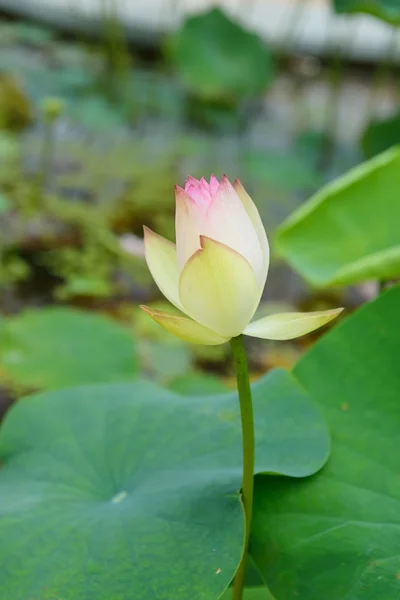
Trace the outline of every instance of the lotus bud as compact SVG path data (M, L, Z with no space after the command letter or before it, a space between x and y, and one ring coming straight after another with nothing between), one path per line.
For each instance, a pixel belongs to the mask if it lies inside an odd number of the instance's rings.
M286 340L299 337L320 327L335 318L343 309L338 309L305 313L285 313L268 316L251 322L261 298L267 278L270 257L268 239L256 206L237 178L232 186L225 174L220 181L212 174L210 181L188 177L184 189L176 185L176 245L145 227L144 232L145 256L150 272L163 295L182 312L182 316L152 309L145 306L140 307L154 320L174 335L192 343L210 345L222 344L241 334L272 340Z

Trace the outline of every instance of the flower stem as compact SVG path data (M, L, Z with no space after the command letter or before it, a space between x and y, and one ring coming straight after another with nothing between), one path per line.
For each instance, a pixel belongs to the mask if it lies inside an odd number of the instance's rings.
M43 138L41 151L40 162L37 175L37 180L38 188L41 190L46 183L49 173L54 150L54 128L53 120L46 116L45 118Z
M254 425L252 399L249 378L247 360L243 342L243 335L231 339L231 346L235 369L240 405L242 429L243 459L243 476L241 493L245 516L245 538L242 558L235 576L233 584L232 600L241 600L243 593L246 565L248 550L252 517L254 481Z

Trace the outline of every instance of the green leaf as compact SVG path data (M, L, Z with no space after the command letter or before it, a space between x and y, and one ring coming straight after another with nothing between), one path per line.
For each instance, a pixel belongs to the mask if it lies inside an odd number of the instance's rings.
M238 491L241 483L241 438L238 400L235 393L209 397L186 398L159 388L154 384L139 382L80 387L44 393L22 400L8 413L0 433L0 454L2 461L0 476L0 562L2 569L0 600L54 599L77 600L217 600L231 580L240 558L243 539L243 514ZM326 461L329 451L329 438L324 419L288 372L276 371L263 378L253 387L256 422L256 470L302 477L318 470Z
M13 24L13 29L18 41L31 45L39 47L44 47L49 45L49 43L53 41L54 37L54 33L49 29L42 27L26 22L21 22L19 23Z
M192 365L192 358L189 344L181 342L178 338L174 338L169 334L170 342L162 342L154 340L144 339L140 340L140 363L147 378L161 382L168 381L175 377L183 374L191 369ZM203 393L200 388L197 393Z
M0 216L6 213L10 210L12 205L10 200L9 197L2 192L0 192Z
M93 382L109 382L133 379L136 373L135 347L133 339L129 332L115 322L103 316L66 308L49 308L38 310L29 310L5 321L0 340L1 363L2 369L14 384L29 389L50 389Z
M244 125L245 119L242 111L238 110L238 106L234 103L222 102L207 100L192 96L187 103L187 113L188 117L192 122L197 124L206 129L211 129L215 131L232 133L239 130Z
M228 388L226 384L224 384L222 380L214 375L197 372L191 372L176 377L168 383L168 388L171 390L184 395L208 395L226 392Z
M400 4L398 0L334 0L334 6L337 13L367 13L394 25L400 25Z
M167 49L180 77L187 88L197 96L206 100L221 100L234 101L260 94L272 82L274 71L272 56L263 41L256 35L247 31L230 19L220 8L214 8L199 15L189 17L178 32L170 39Z
M99 96L91 96L85 95L85 97L75 102L70 104L68 111L72 118L76 120L83 126L96 131L102 131L115 129L127 124L122 114L105 99Z
M77 277L73 277L57 288L56 295L57 299L64 299L78 296L101 297L108 297L113 295L114 289L112 283L101 278Z
M295 374L304 388L318 401L330 425L334 442L331 458L321 473L300 483L281 478L268 479L260 477L257 482L254 525L252 541L252 555L272 591L281 600L300 600L320 599L329 600L398 600L400 591L400 455L399 450L400 415L399 404L400 376L398 361L400 350L400 287L394 287L370 304L363 307L316 343L295 368Z
M243 600L274 600L273 596L270 593L265 587L249 587L244 590ZM221 600L232 600L232 590L229 588L221 598Z
M255 179L262 183L267 184L272 188L276 187L277 189L295 191L293 190L316 188L322 180L308 160L298 156L287 154L280 154L259 150L251 150L245 152L243 158L243 165L248 173L249 179Z
M4 131L0 131L0 161L3 162L13 161L17 159L20 152L20 145L17 137L8 132Z
M361 145L364 153L367 158L372 157L386 150L395 145L400 144L400 113L397 113L386 119L373 119L368 125L362 137Z
M278 231L276 240L278 252L306 279L314 285L321 286L335 284L350 284L369 279L389 279L400 274L400 207L398 191L400 187L400 147L388 151L371 160L356 167L343 176L325 186L308 201L290 216Z

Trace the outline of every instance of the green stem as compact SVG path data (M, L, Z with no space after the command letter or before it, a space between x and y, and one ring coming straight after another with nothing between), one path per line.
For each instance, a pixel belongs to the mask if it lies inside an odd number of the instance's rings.
M254 425L252 399L249 380L247 360L243 342L243 335L231 339L231 346L235 369L240 405L242 429L243 459L243 476L241 493L245 516L245 536L243 554L233 582L233 600L242 600L246 566L252 518L254 479Z
M42 189L46 182L50 170L54 147L54 132L53 130L54 120L49 118L46 114L45 118L43 138L39 168L37 175L37 180L38 188Z

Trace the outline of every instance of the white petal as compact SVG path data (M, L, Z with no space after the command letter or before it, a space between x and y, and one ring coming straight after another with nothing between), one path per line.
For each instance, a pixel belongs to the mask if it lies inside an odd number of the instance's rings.
M154 280L162 293L173 304L182 311L182 306L180 301L178 292L179 272L175 244L155 233L147 227L144 227L144 236L145 256L148 267Z
M236 179L233 186L239 197L253 225L257 235L260 245L263 257L263 278L261 284L261 295L264 288L267 276L270 262L270 250L266 232L257 208L253 201L244 188L238 179Z
M249 324L244 331L244 335L271 340L290 340L304 335L313 331L326 324L338 316L343 310L343 308L305 313L296 312L271 315L260 319Z
M188 260L197 250L201 248L200 243L200 238L197 214L198 213L196 204L184 190L178 186L175 187L176 201L176 210L175 219L176 237L177 259L180 272Z
M195 253L184 267L179 280L179 295L185 312L198 322L221 335L229 338L241 334L251 319L257 307L259 292L259 287L253 270L245 258L241 255L227 246L209 238L202 237L201 241L203 249Z
M198 202L178 186L176 188L176 239L178 258L178 263L181 269L189 259L200 247L199 236L203 235L220 242L228 246L243 256L249 263L255 272L258 283L263 286L265 282L265 263L259 239L250 217L241 201L226 176L224 176L215 195L210 202Z
M258 283L264 285L265 281L265 270L263 257L259 240L253 224L238 195L225 175L207 211L198 211L199 230L200 234L220 242L231 248L243 256L254 270Z

